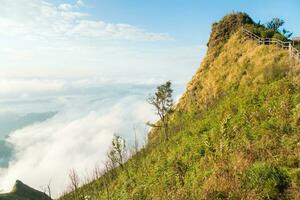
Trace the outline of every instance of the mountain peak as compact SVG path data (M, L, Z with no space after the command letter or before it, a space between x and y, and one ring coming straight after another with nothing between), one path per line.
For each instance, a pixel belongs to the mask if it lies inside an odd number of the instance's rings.
M28 188L32 189L30 187L25 184L21 181L20 180L16 180L16 182L15 183L12 191L16 193L23 191L25 189L30 189Z
M8 200L13 200L17 199L22 200L29 200L27 199L34 200L51 200L51 198L49 197L44 193L32 188L25 184L21 181L20 180L16 180L16 181L11 192L6 194L0 194L0 199L2 199L2 197Z
M242 12L237 12L239 13L235 13L229 14L223 17L223 19L218 22L214 23L213 22L212 29L208 44L208 53L212 52L217 53L218 53L222 46L223 46L233 33L235 33L238 29L247 24L254 24L254 23L251 17L247 14Z

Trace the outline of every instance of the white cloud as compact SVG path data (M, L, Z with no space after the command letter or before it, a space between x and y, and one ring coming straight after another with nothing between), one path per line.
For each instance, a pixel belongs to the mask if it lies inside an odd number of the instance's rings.
M87 171L91 171L96 163L101 164L106 160L106 153L110 144L114 133L117 133L128 139L133 138L133 132L132 127L136 124L145 124L146 120L154 120L153 115L149 116L150 110L149 105L135 96L127 96L120 100L110 108L103 108L103 102L96 102L92 103L82 102L73 104L69 102L68 106L53 118L47 121L24 128L11 134L8 140L14 147L16 151L15 159L11 161L8 169L0 169L0 189L10 190L15 180L19 179L32 186L39 189L51 180L53 193L57 196L67 188L69 182L68 177L69 170L75 168L81 176Z
M67 31L67 35L83 36L87 37L91 37L108 38L115 39L138 40L147 40L152 41L167 40L171 40L170 36L168 34L164 34L150 33L138 28L137 27L126 24L116 24L106 23L102 21L98 21L80 20L68 33Z
M54 91L59 91L65 88L66 82L61 80L48 80L42 79L44 80L38 79L0 79L0 88L1 88L0 92L0 96L7 96L11 94L35 93L42 92L44 93Z
M71 80L59 79L53 79L31 78L0 78L0 98L7 98L13 96L21 97L27 94L36 96L48 94L49 95L56 93L69 92L70 94L70 90L74 90L74 91L78 90L94 88L106 86L109 87L126 84L135 85L154 85L158 84L163 81L159 79L134 79L120 78L117 80L109 78L100 78L78 79Z
M113 24L98 20L88 20L88 14L80 11L80 7L84 5L83 1L79 0L73 5L64 3L57 6L44 0L20 0L17 2L9 0L1 0L0 15L0 34L34 40L39 39L45 39L49 40L52 38L56 38L71 39L68 37L99 37L99 39L137 40L146 41L170 40L171 38L168 34L147 32L135 26L126 24Z
M73 6L70 4L60 4L58 7L59 9L64 11L68 11L72 10Z
M80 7L85 5L83 1L84 0L77 0L76 5L76 6Z
M148 45L149 41L172 40L168 34L160 33L154 33L132 25L121 23L111 23L98 20L91 20L92 16L82 11L82 3L78 3L70 1L66 1L59 5L51 4L41 0L20 0L16 1L6 0L0 0L1 5L0 10L0 53L1 77L74 77L79 78L93 76L107 77L111 76L133 78L138 77L145 78L163 76L163 80L168 75L170 80L177 77L186 79L190 77L200 62L199 56L204 48L199 45L188 45L184 48L179 47L175 42L166 42L152 43ZM136 40L141 42L131 42Z

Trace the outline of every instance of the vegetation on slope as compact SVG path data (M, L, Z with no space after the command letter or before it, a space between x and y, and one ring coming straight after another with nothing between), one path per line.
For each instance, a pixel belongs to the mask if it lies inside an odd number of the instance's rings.
M221 22L213 25L213 29L208 46L208 52L199 70L189 84L186 91L169 120L169 139L165 142L163 131L158 128L154 128L149 136L149 143L126 162L122 168L118 167L106 172L99 178L75 191L61 197L62 200L75 199L156 199L300 199L300 78L295 64L289 57L288 52L273 46L260 45L244 37L238 29L243 25L256 26L248 15L241 13L237 13L225 17Z
M46 194L36 190L24 184L20 181L17 180L12 191L10 193L4 194L0 194L0 200L51 200L51 198L46 195Z

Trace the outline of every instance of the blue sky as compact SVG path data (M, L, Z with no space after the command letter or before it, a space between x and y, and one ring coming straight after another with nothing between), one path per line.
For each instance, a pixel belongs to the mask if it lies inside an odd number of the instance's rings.
M280 17L286 21L285 27L296 35L300 35L299 18L300 2L295 0L284 1L272 0L261 1L257 0L248 1L236 0L219 1L197 0L153 0L149 1L131 0L20 0L16 3L10 0L0 0L0 41L2 45L0 49L0 67L3 73L0 77L54 77L65 78L88 77L92 76L117 78L122 77L158 78L185 81L189 80L198 67L204 54L212 23L217 21L230 12L237 11L247 12L255 20L264 23L274 17ZM179 78L177 74L182 74Z
M92 14L93 18L116 23L126 23L133 24L148 30L171 33L179 42L186 43L205 43L209 35L211 24L230 12L237 11L247 12L255 21L265 22L274 17L283 18L286 22L285 27L296 34L300 35L300 28L299 24L300 14L300 2L296 0L289 0L285 1L275 0L253 0L249 1L239 0L220 0L216 1L206 0L154 0L148 1L132 0L128 1L112 0L85 0L88 5L85 9Z

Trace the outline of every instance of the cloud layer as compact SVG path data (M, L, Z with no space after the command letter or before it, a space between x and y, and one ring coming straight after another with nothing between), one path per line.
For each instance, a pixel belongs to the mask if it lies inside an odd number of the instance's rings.
M114 133L119 134L131 141L134 135L132 128L134 126L140 127L140 139L145 135L145 122L149 120L155 120L151 109L144 100L145 95L137 94L129 92L118 97L108 94L107 98L91 95L87 98L81 97L76 100L72 99L68 100L63 108L52 118L40 123L37 123L11 133L7 140L14 148L15 154L7 169L0 169L0 189L10 190L15 180L19 179L36 188L40 189L46 185L51 180L53 192L56 196L64 191L67 187L69 182L68 179L69 170L75 168L81 176L92 170L97 162L101 167L102 162L106 160L106 153ZM148 90L141 93L147 93Z

